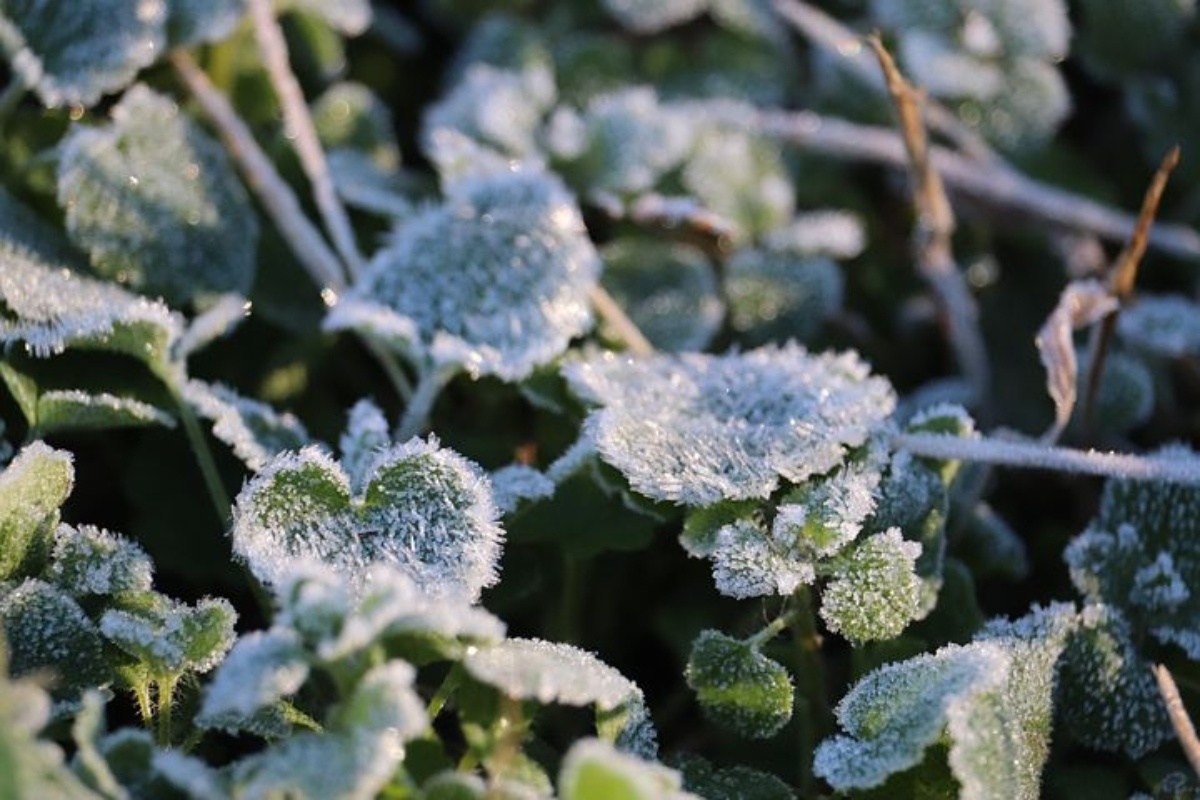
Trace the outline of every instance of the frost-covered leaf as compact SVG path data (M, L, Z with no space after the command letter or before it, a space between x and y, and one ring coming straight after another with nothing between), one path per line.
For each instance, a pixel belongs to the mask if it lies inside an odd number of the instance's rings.
M344 800L374 800L389 781L404 757L403 741L392 732L364 732L348 735L303 732L290 737L271 747L234 763L230 768L231 782L237 788L237 797L257 800L284 797L300 800L322 800L335 797Z
M0 8L0 45L8 56L12 69L25 84L32 87L45 106L92 106L105 94L122 89L132 81L138 72L158 58L164 46L164 17L166 9L162 0L92 0L82 3L77 0L7 0Z
M1139 359L1126 353L1110 351L1104 361L1099 383L1091 406L1090 423L1093 431L1102 435L1120 435L1146 422L1154 411L1155 393L1153 376L1145 364ZM1084 385L1085 375L1080 374L1078 393L1083 394L1087 391Z
M966 563L978 579L993 576L1012 581L1021 580L1028 576L1030 565L1029 555L1024 541L1009 524L986 503L978 503L955 531L955 554Z
M745 247L738 251L725 266L723 282L729 309L730 324L744 343L753 344L790 339L808 340L818 331L825 320L841 309L844 281L840 268L829 259L776 254Z
M184 330L182 319L160 302L137 296L111 284L76 275L60 266L47 263L32 255L14 251L0 257L0 343L22 342L30 356L45 358L71 348L91 349L126 354L143 361L159 374L172 374L172 350Z
M338 441L342 465L349 479L351 490L357 494L363 491L373 470L374 461L392 442L389 426L381 410L371 400L363 398L350 409L346 427Z
M71 430L103 430L115 428L152 426L175 427L175 421L171 415L156 406L131 398L117 396L106 392L92 393L76 390L50 390L41 394L38 399L36 419L31 426L41 435Z
M53 533L59 522L59 509L71 492L74 480L72 457L68 452L53 449L41 442L35 442L22 449L0 475L0 579L7 580L39 570L49 553Z
M821 210L798 214L788 223L767 233L763 243L766 250L774 253L801 256L823 256L839 259L849 259L858 256L866 247L866 233L862 219L853 212L837 210Z
M921 610L921 582L913 567L922 550L919 543L906 540L895 527L860 542L842 559L838 560L833 578L822 593L820 615L830 630L840 634L853 643L894 638L912 621L917 618Z
M691 246L654 239L625 237L608 244L601 252L604 265L602 283L635 324L657 349L673 352L700 350L707 346L720 328L724 311L713 269L703 252Z
M395 133L391 112L381 99L368 87L360 83L340 82L330 87L314 102L312 112L315 125L322 144L331 151L348 151L360 153L381 169L394 170L400 166L401 156Z
M129 795L97 747L97 742L104 734L105 699L98 690L89 690L81 697L81 707L76 715L71 728L72 736L77 748L73 766L88 785L109 798L128 799Z
M683 774L685 788L707 800L796 800L792 789L775 775L740 765L724 768L718 768L695 754L685 754L670 763Z
M701 507L727 500L769 497L783 479L795 483L838 466L849 448L861 446L894 408L895 396L887 380L869 376L867 366L853 352L813 355L794 344L720 356L692 354L634 359L608 354L564 366L563 372L575 394L601 407L590 414L587 429L602 457L624 474L636 491L654 499Z
M360 735L365 732L395 736L403 742L417 737L429 727L429 721L425 711L425 704L417 694L413 685L417 671L409 664L399 660L392 660L372 668L362 676L349 698L337 708L329 725L331 730L340 729L348 735Z
M16 199L7 189L0 187L0 254L0 258L6 258L10 251L35 254L37 258L47 263L69 265L73 268L86 265L86 259L72 247L65 234L35 211Z
M325 327L359 329L381 338L416 360L421 366L450 365L463 368L474 376L487 374L518 381L563 352L570 339L585 332L592 322L587 295L598 277L600 262L573 199L556 179L538 172L518 171L501 175L463 179L453 186L445 203L411 217L367 266L358 284L330 311Z
M367 212L391 218L405 218L414 213L416 207L417 183L410 175L381 168L364 153L352 150L335 150L328 153L329 168L335 189L347 206Z
M354 494L344 469L317 448L277 456L264 467L236 498L232 534L234 551L260 580L271 586L285 577L289 569L313 559L341 569L348 584L361 589L369 565L382 561L403 569L425 591L473 598L495 581L502 536L488 484L479 468L459 455L436 444L415 439L378 454L363 493Z
M608 13L625 27L638 34L652 34L694 18L705 12L709 0L603 0L603 4Z
M73 527L62 523L55 532L50 564L43 574L44 579L58 586L73 596L81 597L151 590L153 567L150 558L138 544L128 539L92 526Z
M112 123L103 129L76 125L62 144L58 175L58 201L66 213L66 226L72 240L89 252L92 265L100 274L148 294L158 294L179 305L208 295L226 292L248 293L255 272L258 231L257 216L225 150L183 115L174 101L140 85L130 89L112 112Z
M495 471L490 474L496 506L503 513L508 513L516 509L520 503L547 499L553 496L556 484L544 473L532 467L521 464L510 464Z
M1102 605L1091 605L1082 610L1081 630L1073 639L1064 656L1059 700L1060 716L1071 734L1088 747L1111 752L1122 752L1137 760L1155 749L1174 735L1151 670L1150 662L1138 655L1132 642L1130 624L1116 608Z
M370 0L284 0L283 7L317 15L326 23L341 33L350 36L357 36L365 32L371 25L373 17Z
M232 33L245 12L243 0L166 0L167 10L166 31L169 48L219 41Z
M231 293L218 296L215 300L189 323L177 346L177 357L184 359L215 341L230 334L250 313L251 303L240 295Z
M50 670L55 677L55 697L70 698L82 689L100 686L110 680L111 674L103 653L103 646L99 631L76 602L62 590L40 580L28 579L0 597L0 626L8 646L12 675L17 676L41 669Z
M242 396L218 383L208 383L197 380L188 380L182 387L181 397L201 416L213 422L212 432L217 439L229 445L235 454L252 470L258 471L273 458L286 451L300 449L311 442L301 421L290 413L281 413L262 402Z
M726 635L716 630L704 630L694 639L685 674L688 685L694 692L706 717L718 725L744 737L760 739L772 737L791 719L794 693L791 677L782 665L762 654L756 645Z
M237 615L229 602L219 598L205 598L190 606L148 592L136 607L108 609L100 618L100 630L107 639L143 664L155 678L176 677L188 671L203 673L216 667L234 642L235 634L233 628Z
M559 794L563 800L697 800L697 796L683 791L679 773L660 764L644 760L615 749L608 743L595 739L581 739L572 746L563 760L558 780Z
M522 156L536 151L535 135L542 117L554 103L556 93L553 75L545 65L533 64L520 71L500 69L484 64L477 64L470 67L464 76L446 96L429 108L424 119L424 140L428 143L433 132L443 129L455 130L507 155Z
M299 637L291 630L277 627L265 632L254 632L240 637L218 667L205 692L203 703L197 715L197 724L203 727L222 729L239 728L242 721L298 691L309 675L309 665Z
M618 745L627 750L653 754L655 735L649 721L642 692L634 683L591 653L569 645L534 639L511 638L491 646L468 652L462 663L474 678L497 689L511 698L534 700L543 705L554 703L575 706L595 706L602 735L612 728ZM606 718L614 712L619 712L614 725L605 725Z
M1200 304L1179 295L1149 295L1143 295L1131 306L1123 311L1117 322L1117 330L1122 339L1134 348L1152 354L1169 357L1193 356L1200 353Z

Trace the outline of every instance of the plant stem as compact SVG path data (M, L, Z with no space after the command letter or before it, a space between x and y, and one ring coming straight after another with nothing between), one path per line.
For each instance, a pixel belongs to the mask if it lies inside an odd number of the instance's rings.
M964 438L948 434L902 433L892 439L893 447L909 451L919 456L945 460L962 460L1026 468L1054 470L1102 476L1127 480L1162 481L1187 485L1200 485L1200 459L1178 456L1167 458L1142 456L1108 451L1084 450L1050 446L1028 441L1012 441L989 438Z
M157 695L158 705L156 738L159 745L163 747L170 747L173 716L174 692L178 682L178 676L174 676L157 681Z
M1200 778L1200 740L1184 705L1174 680L1167 668L1161 664L1152 667L1162 697L1166 706L1170 720L1186 756L1196 775Z
M351 280L361 272L362 258L358 251L347 213L336 193L325 154L321 146L314 122L298 81L290 65L286 42L276 17L272 0L247 0L262 60L282 105L286 127L305 173L311 182L317 207Z
M440 714L445 705L461 683L462 675L462 667L458 664L454 664L450 669L427 706L427 717L431 725Z
M583 606L584 588L586 584L586 564L564 553L562 557L562 585L556 623L558 640L570 644L578 643L581 637L579 627L581 611Z
M818 739L828 731L832 716L825 687L824 666L821 654L821 637L817 629L812 593L809 587L801 586L792 596L794 607L788 615L793 635L796 663L796 683L797 695L796 710L798 747L800 752L798 784L800 796L811 796L813 783L812 760Z
M28 90L28 86L19 74L14 71L10 73L9 83L0 94L0 126L4 125Z
M131 686L138 708L139 715L144 726L149 727L152 723L154 715L150 695L148 683L139 681Z
M792 624L797 612L793 609L781 615L766 626L745 640L746 644L757 650L773 639L786 628Z
M228 522L231 508L231 501L222 481L212 452L209 446L203 430L190 406L173 386L171 390L184 429L204 481L208 493L219 518L223 524Z
M457 367L438 367L430 370L420 378L397 426L394 437L398 442L403 442L421 433L426 426L436 400L441 391L457 372Z
M358 338L378 362L398 395L406 402L411 402L414 390L411 383L403 371L394 355L380 342L369 334L363 332Z
M631 353L642 357L654 354L654 347L611 295L597 283L590 292L590 298L593 306L601 318L606 321Z

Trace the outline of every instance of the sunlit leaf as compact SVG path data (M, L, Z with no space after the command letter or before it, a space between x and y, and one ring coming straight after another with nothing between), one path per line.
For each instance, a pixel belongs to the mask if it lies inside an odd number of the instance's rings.
M685 673L688 685L695 691L701 708L707 718L718 725L744 737L760 739L772 737L791 719L794 693L791 677L782 665L762 654L756 646L713 630L704 630L694 640Z
M40 441L24 447L0 475L0 579L8 580L33 571L40 567L49 554L53 533L59 522L59 509L71 492L74 481L72 457L68 452L52 449Z
M245 12L243 0L166 0L167 9L166 30L169 47L178 47L219 41L233 32Z
M558 780L561 800L684 800L696 800L696 796L682 790L682 779L679 773L660 764L644 760L614 749L603 741L592 739L581 739L573 745L564 758Z
M180 676L186 671L204 673L216 667L232 645L235 637L233 626L237 616L229 601L217 598L205 598L190 606L152 593L135 607L109 609L100 617L100 630L107 639L138 660L157 678Z
M853 643L894 638L912 621L917 618L921 610L921 582L915 571L915 562L921 551L921 545L903 538L898 529L893 528L872 536L854 547L845 558L836 562L834 577L822 592L820 614L829 629L842 635Z
M217 669L205 692L203 703L197 716L197 723L205 728L238 729L241 721L298 691L309 675L309 665L298 636L286 628L274 628L266 632L254 632L239 638Z
M153 565L148 555L137 543L93 526L74 527L63 524L55 531L50 564L43 574L45 578L74 596L112 595L123 592L142 592L151 590Z

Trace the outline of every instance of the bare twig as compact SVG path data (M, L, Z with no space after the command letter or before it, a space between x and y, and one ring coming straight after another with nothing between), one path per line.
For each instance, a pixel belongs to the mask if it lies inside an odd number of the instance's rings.
M178 49L170 53L170 60L177 73L216 128L227 149L239 167L245 179L277 226L297 258L318 285L340 292L344 285L339 262L318 231L305 216L293 191L282 179L245 124L223 94L218 90L186 51Z
M844 67L863 84L873 90L882 93L887 90L875 63L863 45L863 37L826 12L802 0L774 0L775 11L789 24L811 42L838 59L838 65ZM949 109L935 101L926 99L923 110L926 123L931 129L943 135L965 154L981 161L991 161L997 156L980 134L965 124Z
M596 311L611 327L630 352L640 356L650 355L654 353L654 347L606 289L596 283L590 293L590 299Z
M979 327L977 308L954 257L951 240L956 223L941 179L931 161L929 147L921 112L921 97L903 76L877 36L873 36L868 40L876 54L897 113L902 137L909 162L913 186L913 201L918 213L918 223L914 239L914 249L918 270L938 298L946 319L948 337L959 365L971 387L976 405L986 403L988 395L989 373L987 353Z
M1103 319L1093 338L1090 348L1091 356L1084 405L1085 428L1090 426L1090 420L1109 347L1121 306L1126 305L1132 295L1139 267L1145 252L1149 233L1169 177L1180 160L1180 149L1177 144L1164 157L1145 194L1139 217L1128 242L1116 260L1109 276L1109 289L1120 304Z
M291 67L286 43L270 0L249 0L249 6L262 59L283 108L285 123L304 171L312 183L315 201L336 249L347 268L351 281L360 273L362 264L347 213L336 192L324 151L320 144L316 129L301 88Z
M1159 690L1167 709L1170 720L1185 754L1195 773L1200 777L1200 740L1184 705L1173 677L1164 665L1154 665L1153 670Z
M929 152L933 166L950 189L994 209L1013 211L1063 228L1087 231L1111 241L1128 241L1136 226L1136 217L1081 195L1038 181L1002 165L981 163L935 145ZM898 135L889 129L858 124L808 111L761 111L756 114L740 111L724 120L730 125L747 127L759 133L776 137L794 146L833 157L874 162L903 168L908 164L903 143ZM1175 256L1200 262L1200 233L1186 225L1157 223L1148 231L1147 244Z

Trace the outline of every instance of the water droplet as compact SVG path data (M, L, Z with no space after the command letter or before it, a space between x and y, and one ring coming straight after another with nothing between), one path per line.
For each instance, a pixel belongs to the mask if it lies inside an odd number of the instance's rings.
M321 298L326 306L332 308L338 302L339 297L336 291L329 287L325 287L320 293Z
M133 187L137 187L139 184L139 180L136 176L130 175L127 180L129 186Z

